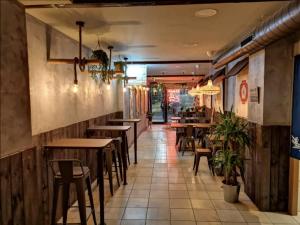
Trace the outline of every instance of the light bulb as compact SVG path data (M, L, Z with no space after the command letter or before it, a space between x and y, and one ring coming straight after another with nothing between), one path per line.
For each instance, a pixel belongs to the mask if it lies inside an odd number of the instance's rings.
M126 87L123 87L123 92L125 93L127 89Z
M110 90L110 84L107 84L106 89L109 90Z
M77 93L79 88L78 85L79 84L73 84L73 88L72 89L73 93Z

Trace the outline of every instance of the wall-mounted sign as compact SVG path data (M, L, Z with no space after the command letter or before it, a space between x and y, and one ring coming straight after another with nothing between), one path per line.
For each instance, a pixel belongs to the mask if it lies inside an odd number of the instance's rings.
M240 99L243 105L244 104L248 101L248 85L246 80L243 80L240 85L240 90L239 95L240 93Z
M290 156L297 159L300 159L300 55L295 58L295 68L293 88L293 104L292 115L291 142L292 143L291 147Z
M250 89L250 102L257 103L261 102L260 101L260 87L255 87L257 88Z

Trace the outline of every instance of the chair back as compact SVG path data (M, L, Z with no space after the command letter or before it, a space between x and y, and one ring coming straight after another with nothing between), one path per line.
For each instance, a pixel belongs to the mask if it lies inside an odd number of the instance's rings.
M61 177L63 182L68 183L69 183L73 180L74 176L73 171L74 166L78 165L81 167L82 177L84 174L84 172L82 164L80 160L76 159L59 159L57 160L50 160L49 163L50 166L54 175L55 176L59 176ZM77 174L75 175L79 175L81 174Z
M193 135L193 126L192 125L188 125L186 131L187 138L188 137L192 137Z

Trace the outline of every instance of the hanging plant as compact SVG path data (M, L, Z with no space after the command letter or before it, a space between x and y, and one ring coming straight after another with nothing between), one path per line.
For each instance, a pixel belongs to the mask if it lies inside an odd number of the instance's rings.
M123 76L125 73L126 66L126 62L122 61L116 61L118 62L114 62L114 67L115 75L118 76Z

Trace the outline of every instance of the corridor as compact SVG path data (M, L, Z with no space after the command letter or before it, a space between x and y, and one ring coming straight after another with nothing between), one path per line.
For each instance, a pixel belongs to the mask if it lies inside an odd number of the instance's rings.
M152 128L142 133L138 140L138 150L139 162L137 166L131 164L128 173L129 178L127 186L120 186L112 198L107 195L110 198L105 206L106 225L200 225L240 225L275 224L279 225L290 224L300 224L300 217L294 217L278 213L260 212L243 191L241 190L239 203L234 204L226 203L223 199L223 194L221 182L221 177L213 176L209 172L206 158L201 159L199 172L196 178L192 172L193 158L191 153L187 152L183 157L175 151L175 131L163 125L153 125ZM133 148L129 154L133 157ZM89 221L92 225L91 217Z

